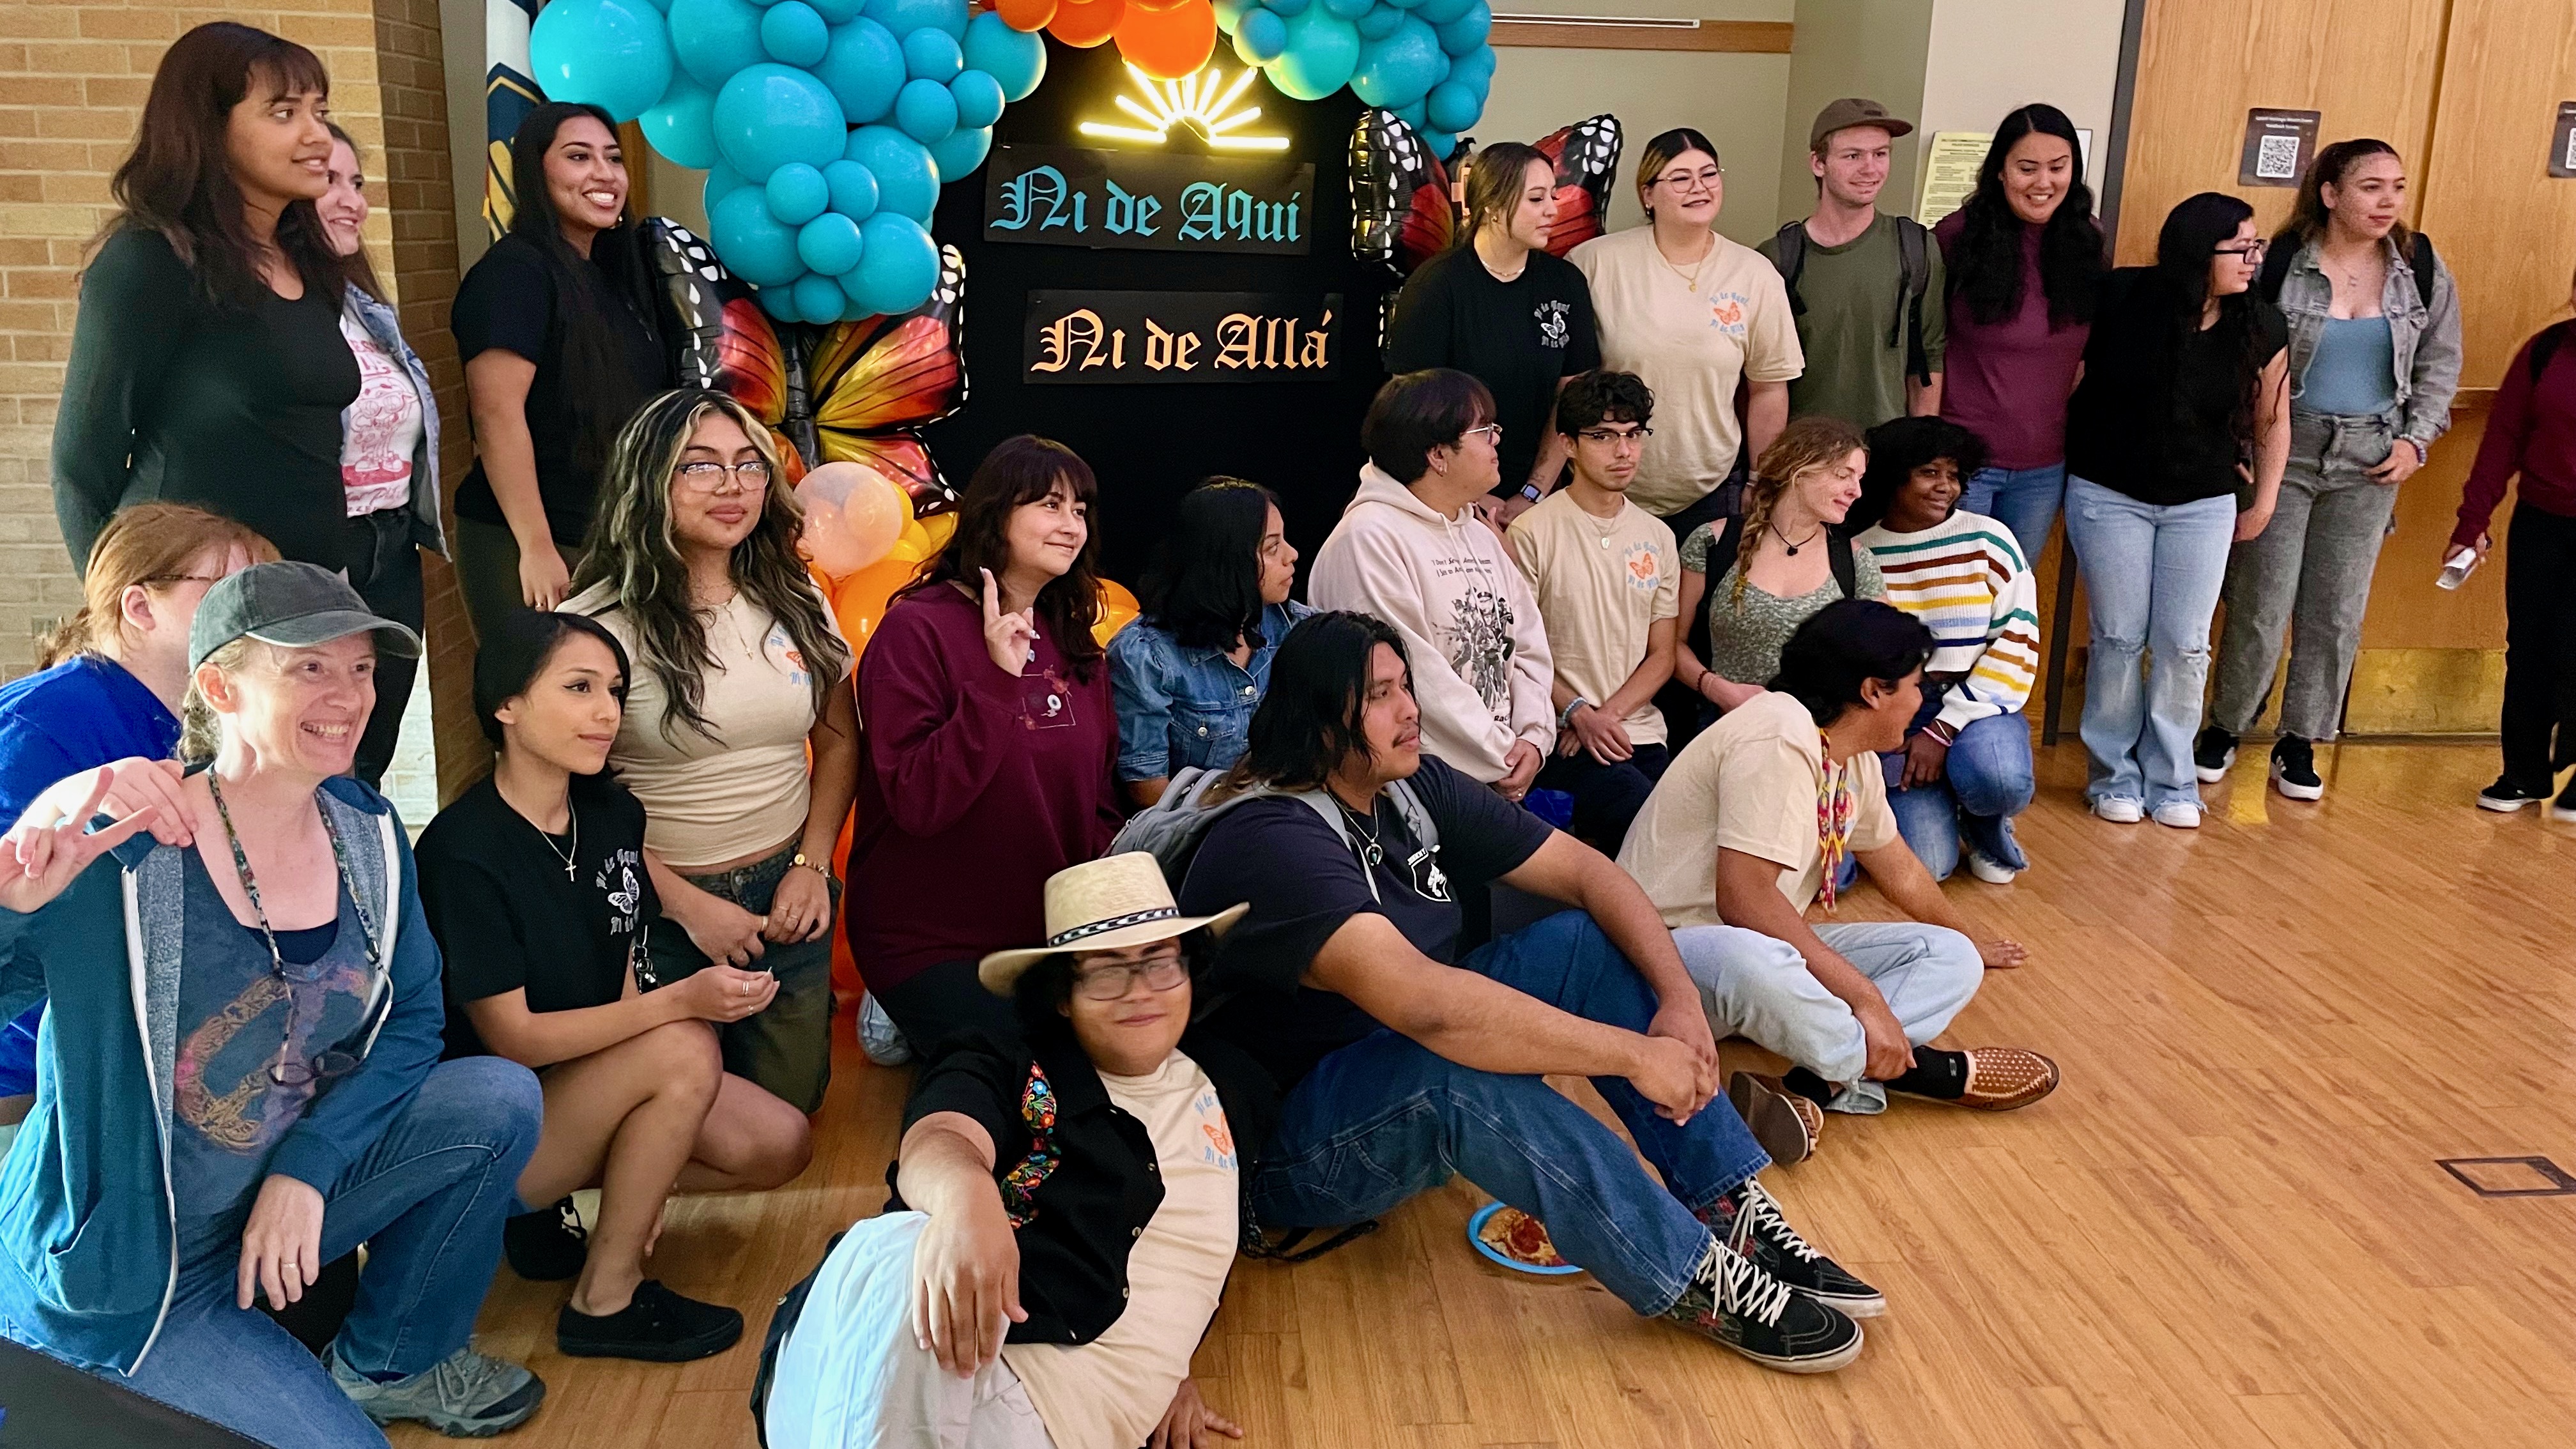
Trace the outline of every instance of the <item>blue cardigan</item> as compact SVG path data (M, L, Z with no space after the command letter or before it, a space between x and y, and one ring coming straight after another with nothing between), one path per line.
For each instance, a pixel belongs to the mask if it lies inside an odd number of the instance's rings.
M0 1015L13 1014L44 994L52 1006L34 1106L0 1172L0 1311L22 1331L70 1359L133 1373L155 1340L177 1280L175 1212L168 1169L185 890L182 848L162 847L143 833L87 868L52 902L32 915L0 910ZM413 858L401 824L382 795L350 778L326 781L319 797L346 846L354 887L375 921L391 923L368 1008L381 1022L361 1044L362 1064L319 1096L276 1146L268 1171L293 1177L325 1193L401 1111L440 1057L443 1021L439 954L419 904Z

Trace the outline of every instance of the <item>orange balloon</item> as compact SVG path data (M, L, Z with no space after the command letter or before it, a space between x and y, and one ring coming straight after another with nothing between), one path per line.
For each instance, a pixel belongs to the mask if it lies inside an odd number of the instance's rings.
M1126 9L1126 0L1062 0L1047 27L1055 37L1066 44L1078 48L1095 47L1109 40L1120 24Z
M890 556L844 577L832 595L834 614L853 653L854 660L863 653L867 640L881 621L893 593L909 582L918 565Z
M928 552L934 554L943 549L954 535L957 527L957 514L951 512L916 519L915 526L922 530L928 541Z
M1167 11L1182 5L1189 4L1192 0L1127 0L1131 11L1139 8L1152 11Z
M1121 629L1138 618L1141 607L1135 595L1125 586L1113 580L1101 579L1099 585L1099 609L1093 628L1095 640L1104 648Z
M1149 8L1147 0L1123 0L1126 9L1114 32L1118 49L1126 59L1156 79L1179 80L1194 74L1207 63L1218 35L1216 20L1211 0L1183 0L1167 9Z
M1058 0L998 0L995 9L1006 25L1016 31L1031 32L1044 28L1053 20L1059 8Z

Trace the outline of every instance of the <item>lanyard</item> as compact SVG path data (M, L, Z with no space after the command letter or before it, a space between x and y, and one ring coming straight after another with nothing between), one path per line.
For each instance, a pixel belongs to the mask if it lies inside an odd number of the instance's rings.
M1827 911L1836 910L1839 876L1847 857L1856 808L1849 777L1849 766L1832 758L1830 739L1820 731L1822 770L1817 806L1817 822L1821 848L1823 877L1820 896Z

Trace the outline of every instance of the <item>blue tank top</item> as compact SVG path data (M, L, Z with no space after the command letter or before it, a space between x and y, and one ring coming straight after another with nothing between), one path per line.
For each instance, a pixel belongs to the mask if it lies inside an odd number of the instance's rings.
M2339 416L2378 416L2395 406L2393 339L2387 317L2381 317L2327 320L2305 373L2297 407L2309 413Z

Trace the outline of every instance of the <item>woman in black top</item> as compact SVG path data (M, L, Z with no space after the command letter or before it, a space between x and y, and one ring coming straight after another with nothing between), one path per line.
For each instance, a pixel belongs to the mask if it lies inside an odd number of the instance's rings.
M499 753L494 773L436 816L417 847L424 911L445 955L448 1056L500 1055L540 1072L545 1107L540 1142L516 1186L521 1201L552 1205L508 1221L503 1245L523 1278L580 1278L557 1323L563 1353L679 1362L719 1352L740 1336L740 1313L680 1297L642 1275L668 1192L771 1188L796 1176L811 1156L805 1117L758 1087L723 1072L713 1024L738 1020L765 1007L778 988L774 976L717 965L658 990L644 933L657 911L643 860L644 809L602 771L620 721L629 663L613 635L589 618L519 609L504 617L476 659L475 708ZM599 1219L585 1249L570 1216L569 1193L592 1184L602 1189Z
M2209 633L2232 543L2260 535L2273 513L2289 448L2284 319L2250 290L2265 252L2248 205L2230 196L2204 192L2179 203L2161 228L2155 266L2118 269L2106 279L2069 416L2067 527L2090 599L2091 659L2081 731L2090 761L2089 801L2104 820L2196 828L2201 814L2191 750L2209 664ZM2141 655L2153 657L2142 681Z
M636 231L625 223L629 178L610 115L596 106L552 102L530 111L512 140L515 211L510 227L462 279L451 322L464 368L478 461L457 490L457 568L478 635L486 635L517 605L552 610L569 591L612 440L638 406L676 381Z
M314 207L328 185L327 73L311 50L248 26L218 21L189 30L163 56L144 108L138 141L110 183L120 208L83 277L81 300L51 452L57 519L76 568L83 567L101 527L122 505L155 499L194 504L242 521L267 538L285 558L341 569L346 536L340 413L359 396L361 372L339 327L346 275Z
M1479 153L1467 183L1468 221L1458 244L1423 265L1403 287L1388 325L1384 362L1391 375L1438 367L1468 372L1487 385L1497 404L1501 477L1489 515L1499 528L1554 489L1567 459L1568 446L1552 425L1557 392L1568 379L1601 366L1591 295L1581 270L1545 250L1557 214L1554 165L1542 152L1520 143L1498 143Z

